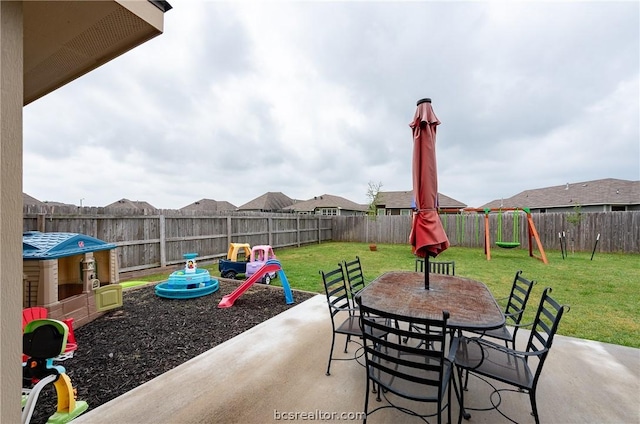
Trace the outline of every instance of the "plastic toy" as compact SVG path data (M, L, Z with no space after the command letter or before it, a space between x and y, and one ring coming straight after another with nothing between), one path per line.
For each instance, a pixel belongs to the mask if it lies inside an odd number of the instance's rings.
M224 278L235 279L240 274L245 274L247 262L249 261L251 253L250 245L245 243L230 243L229 249L227 254L227 258L219 261L218 266L220 276ZM241 253L245 258L242 260L238 261L238 257Z
M60 320L67 326L68 332L68 336L66 346L63 353L53 358L57 361L63 361L67 359L72 358L74 353L78 346L75 337L73 327L74 317ZM33 321L39 319L44 319L48 318L48 310L43 307L31 307L23 309L23 313L22 328L23 332L28 324ZM28 359L27 355L23 354L23 364Z
M189 253L182 255L185 259L185 269L173 272L167 281L158 284L155 288L156 295L161 297L175 299L185 299L199 297L213 293L219 289L219 283L217 279L211 277L208 270L198 268L196 263L197 253Z
M62 424L71 421L88 409L87 401L76 401L76 392L72 385L64 367L52 365L54 358L64 352L67 344L69 330L66 324L59 320L47 319L37 319L29 322L25 327L23 333L23 353L28 357L23 366L23 384L22 395L22 424L29 423L36 406L39 395L46 385L53 382L57 397L57 411L48 419L47 423L54 424Z
M268 245L261 245L257 246L254 246L251 251L250 261L247 263L245 275L249 278L265 265L270 260L277 260L276 256L273 251L272 247ZM261 282L265 284L270 284L271 280L277 276L276 272L271 272L263 275Z
M293 295L286 277L279 261L275 259L270 259L265 263L237 288L230 295L225 295L219 303L217 308L227 308L233 306L234 302L253 284L260 281L265 276L277 272L282 284L284 290L286 303L290 304L294 303Z

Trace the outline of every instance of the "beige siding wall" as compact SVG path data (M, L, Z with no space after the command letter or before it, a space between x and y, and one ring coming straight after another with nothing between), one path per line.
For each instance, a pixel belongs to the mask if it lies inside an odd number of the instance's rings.
M22 191L22 153L23 65L24 61L23 48L23 3L16 1L0 1L0 79L1 83L0 98L0 274L0 423L20 423L20 390L22 379L20 366L22 341L22 318L21 310L23 289L19 282L23 280L21 243Z

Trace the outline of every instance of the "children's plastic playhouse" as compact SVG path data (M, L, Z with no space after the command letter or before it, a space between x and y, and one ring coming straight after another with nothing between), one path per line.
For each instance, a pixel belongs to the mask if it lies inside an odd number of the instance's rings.
M75 318L75 326L79 327L102 315L104 311L122 306L122 288L119 283L119 271L116 245L83 234L60 232L47 232L30 231L23 234L23 308L39 306L47 309L49 318L62 320L70 318Z

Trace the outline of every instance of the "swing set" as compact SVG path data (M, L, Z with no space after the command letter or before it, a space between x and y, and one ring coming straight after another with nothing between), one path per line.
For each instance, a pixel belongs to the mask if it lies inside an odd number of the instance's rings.
M490 224L489 217L491 212L497 212L497 231L495 245L501 248L512 249L521 246L519 238L520 230L520 214L524 212L526 217L528 236L528 242L529 256L542 261L543 263L548 264L547 258L529 208L464 208L462 212L469 213L476 213L476 218L474 221L473 226L475 233L475 242L479 243L480 231L479 219L480 213L484 213L484 250L488 261L491 259L491 249ZM460 210L456 209L440 209L441 213L450 214L456 214L456 241L460 244L464 244L466 219ZM510 241L503 240L503 212L513 212L512 228L513 239ZM533 249L533 244L534 240L541 256L535 256ZM447 220L443 220L443 226L447 231L446 226Z
M495 245L501 248L512 249L521 246L519 238L520 213L524 212L526 217L528 236L528 244L529 256L542 261L543 263L548 264L547 258L538 233L534 224L529 208L484 208L486 209L465 208L463 212L469 212L484 213L484 250L488 261L491 259L491 245L489 215L492 212L498 212L497 221L497 231ZM513 212L513 239L510 241L503 240L503 212ZM533 249L533 244L534 240L541 256L535 256ZM462 224L457 222L456 225L461 227L455 232L459 234L463 233ZM474 228L479 228L476 221Z
M497 233L497 239L495 243L498 247L510 249L520 246L519 235L519 217L522 210L526 215L527 223L529 256L540 260L544 263L549 264L546 255L531 215L530 209L526 208L502 208L494 209L484 208L485 222L485 253L489 261L491 258L490 243L490 233L489 216L490 212L498 212ZM504 241L502 238L502 222L503 212L513 211L513 241ZM534 239L541 256L535 256L533 250L533 243Z

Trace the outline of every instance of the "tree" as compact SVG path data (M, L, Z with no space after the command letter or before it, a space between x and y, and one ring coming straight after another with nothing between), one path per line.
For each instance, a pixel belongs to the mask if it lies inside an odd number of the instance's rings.
M371 220L376 220L377 216L377 203L379 199L380 193L382 186L381 182L376 183L369 181L366 195L369 201L367 214ZM373 251L377 250L376 241L377 228L374 231L374 236L372 242L369 247ZM367 223L367 239L369 239L369 223Z
M369 180L366 196L369 201L367 214L369 215L371 219L375 219L377 215L377 203L379 199L380 193L382 186L382 182L375 183Z
M581 205L577 204L579 205L574 206L573 211L572 213L568 214L566 219L568 223L574 226L576 226L581 223L582 217Z
M577 204L579 205L574 206L572 213L568 214L566 218L567 222L571 225L572 229L570 234L571 238L571 247L572 253L575 253L575 234L573 233L578 233L578 228L583 217L581 209L581 205Z

